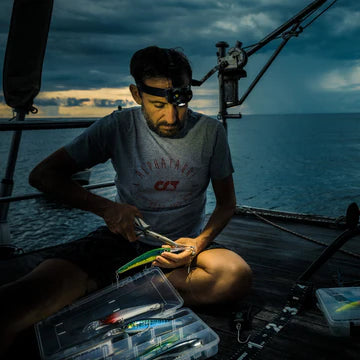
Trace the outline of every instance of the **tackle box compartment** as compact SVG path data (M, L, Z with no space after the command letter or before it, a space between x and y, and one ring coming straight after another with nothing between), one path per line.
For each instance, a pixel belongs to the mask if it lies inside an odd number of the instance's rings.
M331 333L336 336L360 336L360 287L338 287L336 288L324 288L316 290L316 296L318 300L319 306L325 317L328 323Z
M149 360L171 351L175 359L175 353L181 354L181 359L205 359L217 354L219 338L217 334L211 329L190 309L182 308L183 300L178 293L159 268L152 267L120 281L88 296L67 307L35 325L35 329L42 360L98 360L102 359L111 360Z

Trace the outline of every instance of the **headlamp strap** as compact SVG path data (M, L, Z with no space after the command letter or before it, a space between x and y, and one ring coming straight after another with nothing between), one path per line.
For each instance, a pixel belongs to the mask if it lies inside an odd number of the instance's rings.
M137 86L140 91L154 96L165 97L166 99L167 93L167 89L163 89L159 88L151 87L143 83L136 83Z
M191 100L192 96L191 86L189 85L185 87L179 88L170 88L164 89L152 87L147 85L143 83L137 83L137 86L140 91L154 96L157 96L166 98L168 102L174 104L182 106L189 102Z

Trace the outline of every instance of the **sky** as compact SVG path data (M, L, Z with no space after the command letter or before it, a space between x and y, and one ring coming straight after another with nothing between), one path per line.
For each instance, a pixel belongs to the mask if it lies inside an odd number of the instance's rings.
M215 43L225 40L232 48L237 40L242 42L244 47L258 42L309 4L307 0L91 0L55 0L43 69L41 92L33 102L39 111L36 117L101 117L117 109L118 104L124 107L134 106L128 87L132 80L129 74L129 60L136 50L151 45L170 48L180 47L188 57L193 69L193 78L200 79L217 64ZM356 0L338 0L335 4L299 35L291 39L241 107L231 108L229 112L246 114L311 113L343 113L360 112L360 2ZM192 109L211 115L218 114L218 77L214 75L199 88L194 88L194 97L190 104ZM251 56L245 68L247 77L239 81L239 94L243 93L279 44L281 39L272 42ZM5 52L13 1L7 0L0 3L0 64L2 69ZM0 97L0 118L12 118L12 109L6 105L1 88Z

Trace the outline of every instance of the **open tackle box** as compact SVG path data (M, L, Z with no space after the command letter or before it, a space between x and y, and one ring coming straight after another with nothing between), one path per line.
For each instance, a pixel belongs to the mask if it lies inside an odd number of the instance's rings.
M135 359L139 360L182 359L205 359L216 354L218 350L219 337L194 313L190 309L182 308L183 300L159 268L152 267L134 275L80 300L48 318L36 324L35 328L39 346L41 358L45 360L96 360L100 359L113 360L128 360Z
M324 288L316 290L316 296L318 300L319 306L325 317L328 323L331 333L336 336L360 336L360 287L340 287L336 288Z

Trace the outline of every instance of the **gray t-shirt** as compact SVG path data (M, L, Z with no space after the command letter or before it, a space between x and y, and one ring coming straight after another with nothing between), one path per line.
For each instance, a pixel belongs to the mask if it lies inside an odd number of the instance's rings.
M176 138L165 138L158 135L149 128L140 108L136 107L115 112L97 121L65 147L70 156L83 168L88 168L111 159L116 174L115 181L117 189L116 201L136 206L152 229L174 240L180 237L195 237L200 233L204 225L206 190L210 179L222 179L232 174L233 168L225 131L221 123L214 119L189 110L184 128ZM155 245L160 245L157 241L145 237L142 241Z

